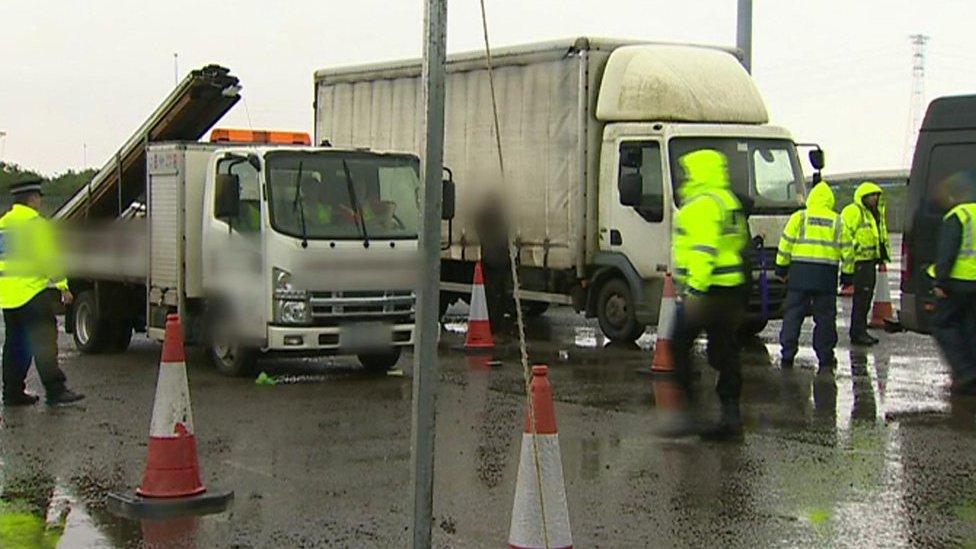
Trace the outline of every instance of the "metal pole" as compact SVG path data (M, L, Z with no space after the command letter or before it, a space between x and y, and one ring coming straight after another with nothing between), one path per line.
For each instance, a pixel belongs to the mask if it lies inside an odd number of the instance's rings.
M412 422L412 547L417 548L431 548L435 430L435 405L438 379L437 346L439 331L439 298L444 120L444 67L446 50L447 0L425 0L423 64L422 68L424 131L421 135L421 159L423 219L419 241L422 263L415 333Z
M738 0L736 45L742 54L742 64L747 72L752 72L752 34L753 4L752 0Z

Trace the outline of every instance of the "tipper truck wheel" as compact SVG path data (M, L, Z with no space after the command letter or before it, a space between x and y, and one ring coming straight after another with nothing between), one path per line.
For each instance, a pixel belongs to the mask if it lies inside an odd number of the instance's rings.
M358 354L358 360L366 370L373 372L384 372L393 368L399 360L401 355L401 347L395 347L385 352Z
M627 282L619 278L613 278L604 283L598 292L597 315L600 327L604 334L612 341L619 343L633 343L643 332L643 326L639 325L635 315L636 307L634 297Z
M97 309L94 291L87 290L80 293L72 307L72 312L74 319L74 331L73 336L77 349L82 352L92 354L102 352L110 342L112 331L108 323L101 319Z

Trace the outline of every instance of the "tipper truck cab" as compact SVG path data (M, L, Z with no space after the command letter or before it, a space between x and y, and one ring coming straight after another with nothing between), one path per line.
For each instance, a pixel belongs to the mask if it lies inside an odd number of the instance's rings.
M506 193L513 207L511 229L517 247L522 297L533 311L543 311L548 303L568 304L597 319L610 340L632 341L657 321L665 273L672 270L671 229L673 214L680 205L676 191L684 178L677 160L684 154L702 148L718 149L728 157L734 191L753 202L750 226L757 252L751 263L756 272L764 267L769 277L768 294L752 297L750 331L761 331L768 316L776 316L786 290L772 278L775 248L789 215L803 205L804 181L793 139L787 130L769 124L766 108L753 82L733 52L718 48L582 39L501 49L492 53L508 188L501 188L486 59L482 52L448 57L446 88L445 161L456 181L457 217L443 232L442 295L445 303L467 295L475 260L480 259L479 240L474 219L486 188ZM419 150L420 92L420 61L318 70L315 76L315 139L347 147L376 147L388 150Z
M81 351L125 350L134 329L162 340L167 314L180 314L188 342L206 344L219 371L233 376L249 373L258 357L266 355L307 356L355 354L366 368L385 369L396 364L402 348L413 344L415 282L418 274L419 162L417 155L310 146L308 134L238 130L214 130L211 144L194 140L224 112L200 108L201 94L182 85L142 128L143 138L133 138L116 158L142 158L127 171L111 162L95 179L93 188L83 189L56 214L65 224L66 258L70 286L78 298L68 313L67 325ZM152 129L206 111L209 123L194 122L187 141L151 141ZM226 87L214 100L227 97Z
M920 128L910 173L904 219L907 224L902 242L902 262L900 323L907 329L927 333L930 328L930 318L935 308L935 297L932 292L932 279L924 272L936 259L939 232L946 210L938 198L942 182L958 173L976 173L976 95L942 97L931 101Z

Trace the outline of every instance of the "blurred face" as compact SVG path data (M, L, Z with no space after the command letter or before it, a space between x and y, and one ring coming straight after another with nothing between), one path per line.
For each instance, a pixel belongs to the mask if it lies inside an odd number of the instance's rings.
M27 199L27 205L32 208L36 210L40 209L43 201L42 196L38 193L32 193Z
M880 193L874 193L864 197L863 202L866 206L872 207L876 207L878 205L880 198Z

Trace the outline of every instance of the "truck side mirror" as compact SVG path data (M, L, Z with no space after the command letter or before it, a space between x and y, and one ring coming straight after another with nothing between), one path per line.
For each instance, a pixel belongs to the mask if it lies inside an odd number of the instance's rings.
M618 189L620 197L620 204L627 206L636 207L641 205L643 187L641 174L637 173L622 175L618 183Z
M814 169L818 171L823 169L825 165L825 160L824 151L821 149L814 149L809 152L809 159L811 164Z
M215 218L222 220L228 220L238 217L240 210L240 186L239 177L234 174L217 174L215 181Z
M452 179L446 179L442 181L442 212L441 219L447 221L451 220L455 217L456 199L456 185Z

